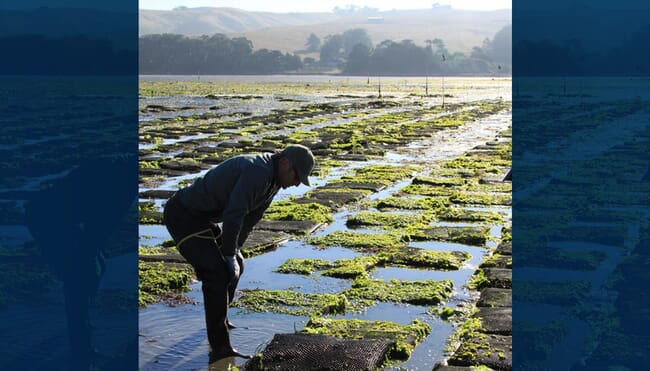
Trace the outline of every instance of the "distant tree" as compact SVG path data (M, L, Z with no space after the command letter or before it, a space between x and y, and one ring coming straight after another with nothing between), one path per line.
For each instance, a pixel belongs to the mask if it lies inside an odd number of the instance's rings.
M433 55L437 57L436 59L441 59L443 55L448 55L450 54L448 50L447 50L443 40L439 38L434 38L436 39L431 39L426 41L430 46L432 50Z
M334 35L330 35L326 36L325 41L321 48L320 53L320 59L321 63L329 64L333 63L338 62L342 55L343 47L343 37L339 34Z
M367 74L371 71L369 69L371 57L371 51L366 45L360 44L356 44L351 52L349 56L343 72L347 74L360 75Z
M311 33L308 38L306 44L308 53L309 52L313 52L318 51L321 45L321 40L313 33Z
M356 45L364 45L370 50L373 46L371 39L366 30L359 28L345 31L342 36L343 40L343 48L345 56L349 56L352 51Z
M506 64L512 64L512 25L507 25L497 32L494 37L488 48L487 52L490 57L494 62Z
M489 60L490 60L490 58L484 49L480 47L476 46L474 47L473 47L471 52L470 57L474 59Z
M292 55L286 52L282 59L281 69L276 72L285 71L294 71L299 69L303 67L303 64L299 56L295 55Z
M419 47L411 40L404 40L399 43L390 40L386 40L377 45L373 53L371 64L373 73L377 73L401 75L422 75L425 71L425 64L429 54L426 48Z

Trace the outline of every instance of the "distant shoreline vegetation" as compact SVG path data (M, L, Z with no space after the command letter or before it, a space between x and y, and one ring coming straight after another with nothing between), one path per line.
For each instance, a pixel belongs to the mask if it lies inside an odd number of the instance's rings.
M436 75L511 75L511 26L507 26L496 34L494 40L485 40L482 47L474 47L470 55L448 52L442 39L427 40L426 46L422 47L409 40L398 42L386 40L374 46L364 29L353 29L337 35L328 35L322 45L319 39L312 34L307 40L310 51L319 54L320 60L306 56L303 60L299 55L265 49L253 50L253 43L245 37L230 38L223 34L207 35L192 37L176 34L158 34L141 36L139 40L139 72L143 75L164 75L169 74L188 75L259 74L317 74L321 73L364 76L377 75L411 76Z

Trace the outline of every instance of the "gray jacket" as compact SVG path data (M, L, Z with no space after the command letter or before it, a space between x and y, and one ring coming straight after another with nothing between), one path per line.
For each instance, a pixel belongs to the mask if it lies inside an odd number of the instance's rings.
M191 185L179 191L180 200L187 209L198 214L204 214L211 220L217 222L223 222L223 239L222 250L224 255L233 255L237 247L242 246L254 225L258 223L264 212L268 208L280 188L275 181L275 164L274 156L268 152L260 155L243 155L234 157L223 162L206 173L203 177L199 178Z

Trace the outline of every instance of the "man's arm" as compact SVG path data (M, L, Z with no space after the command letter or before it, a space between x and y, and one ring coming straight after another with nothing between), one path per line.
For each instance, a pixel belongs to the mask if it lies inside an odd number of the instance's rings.
M243 171L232 190L225 209L223 213L223 243L221 248L224 255L235 255L235 250L239 247L238 243L248 214L253 206L254 201L263 195L267 183L263 174L256 172L254 168L250 167Z
M261 219L265 211L270 205L272 200L252 211L245 217L243 225L239 235L238 244L240 247L244 244L253 228Z

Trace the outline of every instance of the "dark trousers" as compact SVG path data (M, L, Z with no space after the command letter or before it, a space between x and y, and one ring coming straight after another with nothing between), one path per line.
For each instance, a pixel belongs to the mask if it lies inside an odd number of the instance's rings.
M218 352L231 349L228 329L226 324L228 307L232 300L238 282L229 283L230 276L221 253L217 238L220 233L219 227L212 223L207 216L189 210L183 206L178 197L174 195L166 203L164 211L164 222L176 244L190 234L209 229L209 233L201 234L214 237L209 239L194 237L185 239L178 248L183 257L194 267L198 279L202 281L202 287L208 339L213 351ZM239 255L240 273L243 273L243 260Z

